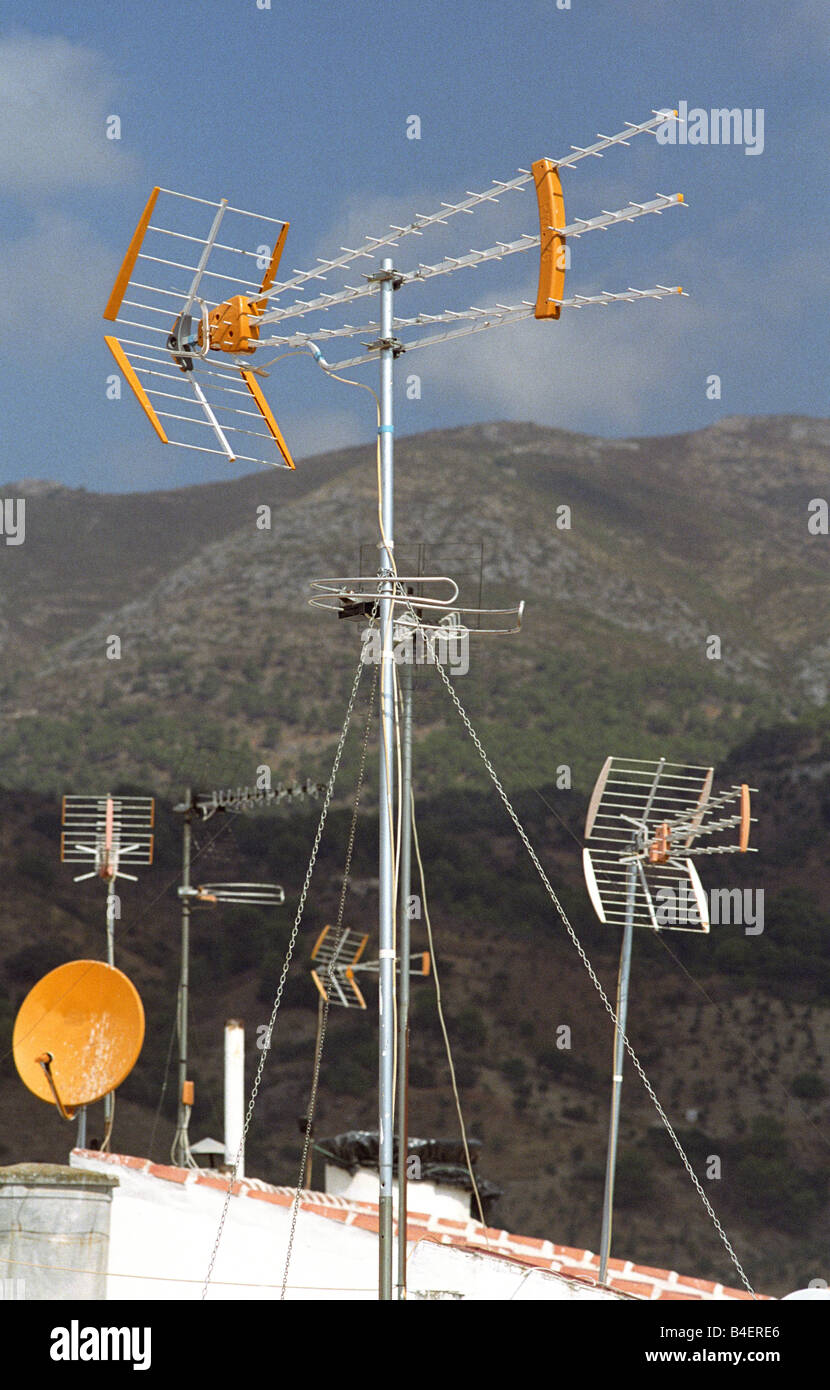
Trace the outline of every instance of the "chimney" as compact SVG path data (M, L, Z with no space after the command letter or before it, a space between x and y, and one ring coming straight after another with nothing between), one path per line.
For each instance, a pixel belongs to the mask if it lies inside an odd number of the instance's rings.
M244 1024L239 1020L232 1019L225 1023L224 1070L224 1121L225 1165L232 1170L243 1139L245 1104L244 1058ZM237 1177L241 1179L244 1175L244 1148L240 1155Z

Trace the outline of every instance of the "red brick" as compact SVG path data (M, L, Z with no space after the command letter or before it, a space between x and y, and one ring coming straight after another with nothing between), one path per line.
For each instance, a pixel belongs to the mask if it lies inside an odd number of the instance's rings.
M518 1245L527 1246L539 1250L543 1249L547 1242L540 1238L512 1235L509 1238L511 1247Z
M699 1278L678 1275L677 1280L678 1285L688 1288L696 1289L709 1294L714 1294L716 1284L711 1281L703 1280Z
M643 1275L656 1280L665 1281L669 1280L671 1276L671 1271L646 1266L636 1265L632 1265L631 1272L639 1275Z
M349 1214L347 1210L338 1208L331 1208L321 1204L310 1202L302 1202L300 1210L344 1223L348 1220Z
M618 1277L614 1277L607 1281L610 1287L615 1291L628 1293L643 1299L650 1299L653 1293L653 1285L645 1282L638 1282Z
M588 1251L555 1244L552 1247L553 1255L558 1258L560 1257L569 1259L574 1263L584 1263L586 1259L590 1262L598 1263L596 1256L588 1256Z
M367 1214L355 1214L350 1224L361 1229L377 1233L379 1223L378 1218Z
M659 1293L658 1300L666 1301L670 1300L675 1301L702 1301L700 1294L687 1293L665 1290Z
M165 1180L183 1184L187 1182L189 1175L192 1170L184 1169L168 1165L150 1164L149 1169L149 1173L153 1176Z
M198 1185L212 1188L227 1193L228 1189L228 1180L204 1174L200 1174L196 1180ZM232 1195L239 1195L242 1190L242 1184L238 1181L233 1184L232 1191ZM248 1193L252 1193L252 1189L247 1189Z
M275 1204L285 1207L290 1207L294 1199L287 1194L275 1191L261 1191L254 1189L249 1189L246 1195L250 1198Z
M460 1231L466 1232L470 1223L462 1221L448 1218L438 1218L437 1224L441 1229L448 1228L456 1229ZM416 1214L410 1212L407 1214L410 1217Z

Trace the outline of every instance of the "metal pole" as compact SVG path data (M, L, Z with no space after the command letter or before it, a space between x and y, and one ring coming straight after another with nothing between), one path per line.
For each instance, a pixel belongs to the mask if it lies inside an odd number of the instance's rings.
M618 1022L615 1030L611 1112L607 1157L600 1248L599 1282L605 1282L611 1242L613 1207L621 1092L625 1051L623 1039L625 1035L633 932L633 919L637 877L637 864L633 860L628 867L626 917L620 961L616 1012Z
M114 966L115 888L115 878L109 878L107 882L106 917L107 962L110 966ZM104 1109L105 1133L108 1137L109 1129L112 1123L114 1110L114 1101L112 1093L108 1093L104 1098Z
M192 798L191 788L187 788L185 794L185 807L183 830L182 884L181 909L181 970L178 1009L179 1066L178 1071L178 1116L174 1160L182 1164L187 1164L189 1157L189 1146L187 1137L188 1119L188 1109L184 1102L184 1089L187 1078L188 1052L189 937L190 905L191 830Z
M313 1191L314 1130L313 1117L312 1115L308 1136L309 1140L305 1182L306 1189ZM315 1069L319 1064L320 1048L323 1027L324 1009L324 1002L322 996L318 996L317 1028L315 1041L314 1060ZM304 1125L308 1126L308 1115Z
M397 1093L398 1133L398 1299L406 1299L407 1218L408 1103L409 1017L410 989L410 927L409 904L411 881L411 815L412 755L412 698L413 674L411 662L403 662L401 677L402 705L402 733L400 887L398 912L400 969L398 993ZM414 638L410 641L408 653L414 661L415 647Z
M107 949L107 961L110 966L114 966L114 934L115 912L115 879L109 878L107 886L106 919Z
M380 280L380 340L380 392L381 540L380 545L382 585L379 608L382 639L380 695L379 863L379 1300L392 1300L393 1234L394 1072L395 910L393 820L394 776L394 683L392 578L394 509L393 408L393 310L394 278L391 259L383 259Z

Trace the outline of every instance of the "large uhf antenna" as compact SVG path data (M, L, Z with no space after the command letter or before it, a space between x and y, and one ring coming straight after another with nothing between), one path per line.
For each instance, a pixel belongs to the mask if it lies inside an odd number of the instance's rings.
M208 200L157 187L151 193L115 281L103 316L119 328L106 341L160 441L221 455L231 461L268 463L293 470L294 462L262 388L264 368L253 364L260 350L306 350L328 374L380 362L378 437L379 515L379 572L374 586L356 580L319 582L314 597L333 606L372 604L381 633L380 723L379 984L379 1297L393 1298L392 1255L395 933L394 626L398 619L437 627L457 603L450 577L440 575L429 589L421 576L426 603L414 607L395 562L393 377L395 361L403 354L527 319L555 322L566 311L675 296L683 289L665 284L566 296L567 242L684 204L682 193L663 194L588 217L566 217L561 172L676 121L677 111L654 111L649 118L556 158L539 157L515 176L411 219L283 279L278 278L289 222L231 207L226 199ZM387 253L403 241L530 188L535 192L539 229L401 270ZM394 294L403 287L420 297L428 283L530 251L538 256L535 292L525 300L453 309L412 304L415 312L395 317ZM520 609L475 616L493 632L517 630L522 617ZM327 361L319 344L340 339L361 339L357 350L335 362ZM378 317L355 323L342 320L361 300L379 297ZM330 279L343 271L355 281L333 288Z
M625 1052L625 1036L634 925L658 931L673 929L709 933L710 921L707 899L693 860L698 856L747 852L751 825L749 786L736 784L718 795L712 795L714 768L676 763L608 757L592 792L586 823L583 868L590 899L600 921L623 927L616 1010L611 1105L600 1250L600 1283L605 1280L610 1252L621 1093Z

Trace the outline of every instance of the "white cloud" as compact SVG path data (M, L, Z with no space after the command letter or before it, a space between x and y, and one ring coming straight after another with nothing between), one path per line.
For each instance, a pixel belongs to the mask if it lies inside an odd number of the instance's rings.
M55 211L47 211L37 215L33 228L20 238L6 240L0 248L0 300L10 323L24 324L31 320L33 306L41 305L38 315L39 357L49 350L69 350L94 330L98 332L108 290L114 274L113 255L94 236L87 224Z
M105 186L119 181L131 172L132 162L118 141L106 139L106 117L117 113L117 87L100 54L62 37L36 36L21 32L0 38L0 89L4 93L0 117L0 179L7 193L37 198L79 186Z
M521 419L573 429L596 427L597 419L612 416L619 431L634 431L647 416L656 392L664 389L671 376L678 325L677 302L614 305L567 312L559 322L540 323L533 320L437 348L429 365L422 354L412 355L412 369L435 375L436 384L461 392L490 418Z

